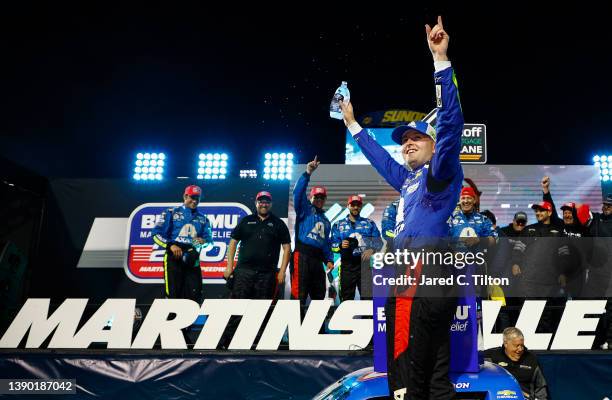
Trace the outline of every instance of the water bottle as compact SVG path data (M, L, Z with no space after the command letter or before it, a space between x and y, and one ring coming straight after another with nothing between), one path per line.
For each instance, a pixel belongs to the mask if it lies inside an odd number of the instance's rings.
M343 119L343 114L340 108L340 101L350 101L350 93L346 81L342 81L341 85L335 92L331 101L330 108L330 117L341 120Z

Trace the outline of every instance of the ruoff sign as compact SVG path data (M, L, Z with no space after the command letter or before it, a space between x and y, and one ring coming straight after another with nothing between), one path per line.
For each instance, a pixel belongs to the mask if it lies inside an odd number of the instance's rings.
M464 124L460 156L460 161L465 164L485 164L487 160L486 131L486 125L482 124Z

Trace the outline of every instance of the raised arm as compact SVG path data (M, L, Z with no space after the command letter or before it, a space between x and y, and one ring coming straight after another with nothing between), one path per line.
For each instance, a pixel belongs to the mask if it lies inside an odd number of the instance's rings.
M436 89L437 105L436 137L435 152L431 161L431 174L436 180L448 181L461 171L459 156L461 148L461 138L464 122L458 91L457 80L447 55L449 36L444 29L442 18L438 16L438 23L432 28L426 24L427 42L434 61L435 71L434 77Z
M399 163L379 144L370 136L366 130L361 128L354 116L353 105L349 102L339 102L344 116L344 122L367 159L378 172L393 188L399 192L409 173L405 166Z

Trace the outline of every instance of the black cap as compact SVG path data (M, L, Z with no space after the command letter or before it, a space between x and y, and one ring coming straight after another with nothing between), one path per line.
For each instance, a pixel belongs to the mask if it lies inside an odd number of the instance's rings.
M603 199L603 203L606 204L612 205L612 193L610 193Z
M496 225L496 218L494 214L489 210L485 210L480 213L484 215L493 223L491 224Z
M521 220L527 221L528 219L527 214L524 212L520 211L516 213L515 214L513 219L516 221Z

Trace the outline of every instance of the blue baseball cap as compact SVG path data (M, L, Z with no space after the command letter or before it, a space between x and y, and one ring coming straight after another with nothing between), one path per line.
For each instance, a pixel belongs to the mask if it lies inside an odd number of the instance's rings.
M412 121L405 125L400 126L394 129L392 133L392 140L398 144L402 145L402 138L405 132L412 130L417 132L429 136L435 143L436 139L436 130L434 127L437 121L437 107L422 119L424 120L416 121Z

